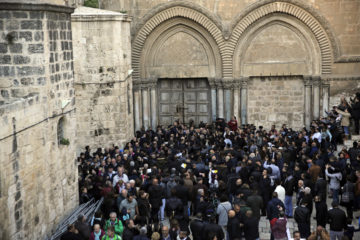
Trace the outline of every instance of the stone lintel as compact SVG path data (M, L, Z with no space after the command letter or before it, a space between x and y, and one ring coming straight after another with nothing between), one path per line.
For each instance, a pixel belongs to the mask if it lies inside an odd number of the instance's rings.
M74 8L72 7L65 6L52 4L43 4L29 3L25 3L18 1L20 2L0 2L0 9L3 10L10 10L31 11L44 11L53 12L68 13L70 14L74 12Z
M73 22L90 22L109 21L114 21L131 22L132 18L129 15L111 11L100 9L85 7L80 7L76 8L74 13L71 16Z

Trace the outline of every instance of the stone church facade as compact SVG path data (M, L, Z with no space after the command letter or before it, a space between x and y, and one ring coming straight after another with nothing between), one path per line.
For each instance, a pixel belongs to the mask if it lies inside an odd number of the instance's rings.
M175 118L187 122L211 121L218 117L228 119L235 114L241 123L252 123L268 127L272 124L287 123L290 127L298 128L309 125L312 119L325 115L325 111L338 101L339 96L351 94L359 88L360 54L359 1L332 1L316 0L308 1L288 0L284 1L262 0L258 1L244 0L147 1L137 0L105 0L100 2L102 8L118 11L126 11L133 17L132 26L132 55L135 129L163 124L170 124Z
M76 156L87 144L93 149L114 144L121 146L133 137L136 130L170 124L177 119L183 122L208 122L220 117L229 120L234 114L240 123L250 123L266 126L285 123L294 128L308 126L312 119L324 116L325 111L337 104L341 96L351 97L360 88L360 0L322 0L195 0L191 1L143 0L100 0L100 9L81 8L82 0L55 0L21 1L10 0L0 3L0 209L3 219L0 223L0 239L39 239L50 235L56 225L78 205L78 180Z

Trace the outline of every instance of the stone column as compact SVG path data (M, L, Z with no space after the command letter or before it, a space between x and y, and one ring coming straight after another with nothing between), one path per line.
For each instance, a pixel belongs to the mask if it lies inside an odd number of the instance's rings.
M148 88L143 88L142 91L142 98L143 116L143 125L145 128L146 130L150 125L150 112L149 99Z
M304 115L305 123L306 128L309 128L311 123L312 118L311 107L311 102L312 97L311 90L312 85L311 82L311 78L309 77L304 77L305 95L305 111Z
M224 99L225 117L226 121L229 121L231 118L231 93L230 86L227 86L224 90Z
M320 78L318 77L313 77L312 81L313 85L313 117L314 119L318 119L320 116Z
M218 86L217 91L217 116L220 118L224 118L224 97L223 90L222 86Z
M239 110L240 100L240 90L239 85L235 83L234 89L233 92L233 115L236 116L237 120L240 121L240 114Z
M150 91L151 97L151 125L153 130L155 130L157 125L157 101L156 90L155 86L157 86L153 84Z
M217 96L216 91L215 80L213 79L208 79L211 90L211 119L212 121L216 121L217 113Z
M141 102L141 90L137 89L135 89L134 92L134 117L135 127L135 131L140 130L142 123L140 116Z
M328 82L324 82L322 85L322 111L321 115L323 116L327 116L326 112L330 111L329 110L329 100L330 84Z
M247 83L248 79L246 78L245 78L241 80L241 114L241 124L246 124L247 122Z

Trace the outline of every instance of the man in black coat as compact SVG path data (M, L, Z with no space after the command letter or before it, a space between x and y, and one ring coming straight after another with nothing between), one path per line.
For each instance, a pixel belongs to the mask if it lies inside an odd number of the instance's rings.
M351 116L353 117L355 125L355 134L358 135L359 133L359 129L360 113L360 100L358 95L357 93L357 97L356 95L353 105L352 103L352 107Z
M91 229L88 223L86 223L86 217L84 215L80 214L78 217L78 219L75 223L75 227L79 232L80 236L85 240L85 239L89 239L91 234Z
M220 225L219 225L214 222L217 219L211 219L211 222L204 225L204 226L202 234L202 238L203 240L212 239L210 236L216 236L218 240L222 240L225 239L225 238L223 230Z
M261 215L261 210L263 207L263 200L261 196L257 194L257 190L255 188L253 191L253 194L247 198L246 204L250 207L253 213L253 216L257 218L258 219L260 219Z
M192 231L193 240L200 240L204 239L202 237L203 231L205 224L202 219L202 214L200 213L198 213L195 218L191 221L190 225L191 233Z
M269 220L270 221L274 218L278 218L279 216L280 209L284 210L285 208L285 207L282 201L278 199L278 196L276 192L273 192L272 196L274 197L268 202L267 209L267 217Z
M315 196L315 202L316 216L317 226L321 226L324 228L326 227L327 219L327 214L328 210L327 208L326 201L323 201L320 196Z
M241 235L242 230L240 228L240 222L238 218L237 219L236 214L234 210L230 210L228 213L228 219L227 230L229 235L229 239L231 240L236 239L241 239L242 236ZM193 239L195 240L195 238Z
M148 190L149 196L149 201L151 205L151 215L152 219L156 224L158 221L158 213L162 204L162 199L164 195L163 190L163 188L159 185L158 180L157 178L154 178L151 185Z
M343 210L339 209L339 205L338 202L334 201L332 203L332 207L333 208L328 211L328 222L330 225L330 238L334 240L337 236L339 240L340 239L342 238L344 229L346 229L347 225L347 220L345 212Z
M252 240L259 239L259 221L256 217L252 216L252 212L251 210L247 210L246 212L246 216L244 218L243 223L245 239L248 240Z
M299 206L295 209L294 218L298 225L298 227L301 237L307 239L310 235L310 217L311 217L309 209L307 207L307 203L304 201L302 201L300 206Z
M62 235L60 239L63 240L80 240L83 238L79 235L81 234L78 234L78 230L75 228L74 224L70 224L67 229L67 232L66 232Z
M126 226L123 232L122 236L122 240L133 240L134 236L138 235L139 233L139 231L135 228L134 221L131 219L130 219L126 221Z
M322 201L326 203L327 193L327 182L323 177L324 175L321 171L318 178L316 181L314 189L315 192L314 193L315 195L320 197L321 201Z

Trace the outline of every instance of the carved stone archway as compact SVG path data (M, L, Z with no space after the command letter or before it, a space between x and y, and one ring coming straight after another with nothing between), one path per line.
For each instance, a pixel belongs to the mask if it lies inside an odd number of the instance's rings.
M294 4L286 2L281 1L277 1L259 6L246 14L240 15L237 23L234 25L231 36L228 42L228 47L233 50L224 56L223 65L232 60L233 55L240 38L247 29L252 27L255 22L273 13L279 13L292 16L298 19L306 25L311 31L314 35L319 46L321 54L321 74L331 74L331 70L333 57L332 45L330 40L325 30L320 23L314 16L304 9ZM232 70L224 69L223 73L224 77L232 77Z

